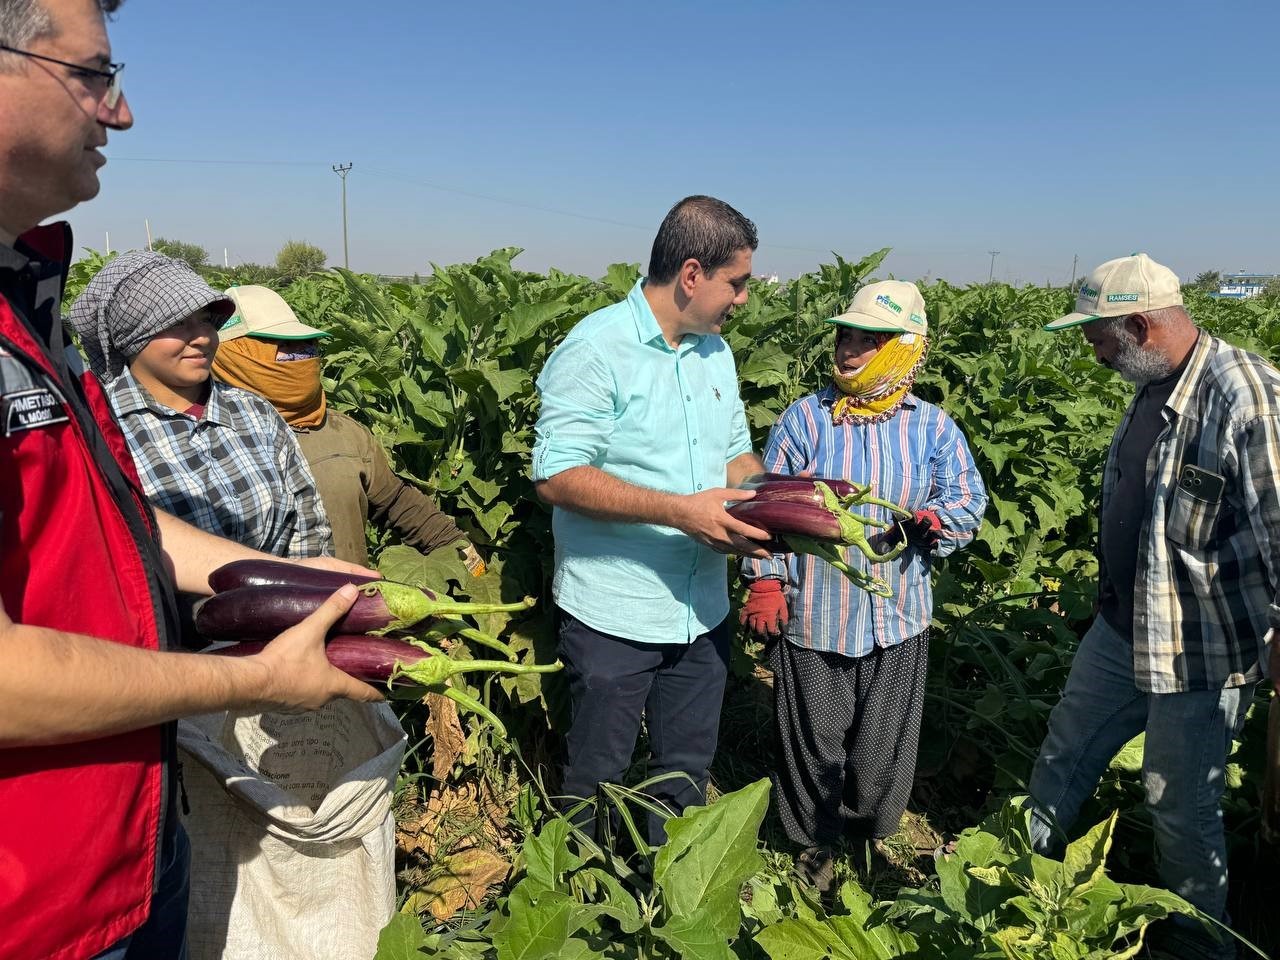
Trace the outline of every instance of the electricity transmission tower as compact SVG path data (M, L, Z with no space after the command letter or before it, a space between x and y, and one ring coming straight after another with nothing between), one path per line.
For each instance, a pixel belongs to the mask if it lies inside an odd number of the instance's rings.
M994 263L996 256L1001 252L997 250L988 251L991 257L988 282L992 282L994 270Z
M344 270L349 268L347 221L346 179L349 172L354 164L350 163L332 165L333 171L338 174L342 182L342 212L343 234L344 264Z

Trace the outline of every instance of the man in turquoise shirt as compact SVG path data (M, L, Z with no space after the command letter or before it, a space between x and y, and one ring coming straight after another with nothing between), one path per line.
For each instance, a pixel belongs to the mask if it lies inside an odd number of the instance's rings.
M753 223L721 200L693 195L673 206L655 237L648 273L623 301L584 317L550 358L537 382L542 401L533 454L533 475L540 498L552 505L556 548L553 593L559 612L559 645L570 686L572 708L562 792L569 797L594 797L598 782L619 782L630 762L643 712L647 722L651 776L683 772L650 791L676 813L703 799L716 741L729 649L726 553L768 557L759 543L768 533L729 516L724 504L754 495L730 488L763 467L751 446L731 352L718 333L733 308L746 302L757 233ZM666 838L661 817L649 817L649 840L657 845Z

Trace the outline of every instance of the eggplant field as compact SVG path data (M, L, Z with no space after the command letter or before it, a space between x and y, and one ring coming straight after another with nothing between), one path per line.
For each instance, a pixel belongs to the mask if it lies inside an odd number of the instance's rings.
M555 672L454 672L449 687L462 695L394 700L410 741L396 793L399 912L382 934L378 960L585 960L589 958L847 960L870 958L1096 958L1144 955L1147 925L1193 908L1157 884L1150 817L1143 804L1141 739L1122 749L1087 806L1062 861L1034 855L1028 839L1027 780L1078 643L1094 613L1098 503L1106 448L1134 389L1096 361L1079 332L1049 333L1041 325L1074 309L1072 290L991 283L960 288L939 280L923 286L931 344L914 392L946 410L968 439L991 499L974 544L934 566L934 618L920 755L911 804L898 833L872 850L847 850L837 862L834 895L820 899L792 873L795 853L770 806L769 776L776 769L771 678L759 641L738 623L736 605L745 593L729 560L735 640L708 803L669 821L667 844L651 851L640 838L647 809L642 741L626 787L607 785L583 801L613 815L617 835L591 838L554 812L568 702L563 675ZM516 664L549 664L557 658L550 591L553 550L550 509L536 498L530 472L539 370L560 341L583 316L627 296L639 267L616 263L601 278L521 271L512 247L470 263L436 267L418 283L393 283L341 270L309 274L280 289L301 320L331 332L323 352L327 402L371 427L400 473L436 498L488 560L488 572L477 578L447 549L429 557L370 531L372 554L384 576L474 605L467 632L496 639ZM840 258L785 283L757 283L726 325L756 450L789 403L826 385L830 378L833 318L868 279L885 277L883 249L857 261ZM1262 684L1225 776L1233 929L1266 957L1280 953L1278 852L1262 840L1260 803L1270 687ZM1280 298L1221 299L1184 287L1188 311L1203 329L1276 362L1280 359ZM443 641L454 660L495 658L461 634ZM103 261L93 255L73 269L71 298ZM935 849L954 837L954 854L935 858ZM226 286L238 278L219 272L209 281Z

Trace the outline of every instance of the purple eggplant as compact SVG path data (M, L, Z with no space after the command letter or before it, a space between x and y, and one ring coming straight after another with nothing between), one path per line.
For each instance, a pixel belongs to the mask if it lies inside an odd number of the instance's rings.
M326 656L332 665L354 677L366 682L386 682L391 679L397 665L411 665L432 656L429 652L404 640L358 635L337 635L327 640L325 648ZM222 656L250 656L260 652L268 645L265 640L248 640L209 651ZM396 685L404 685L411 682L400 678Z
M251 559L231 562L216 569L209 575L209 583L216 594L242 587L275 586L287 586L328 590L332 592L347 583L361 585L381 579L375 576L343 573L318 569L280 561L260 559Z
M326 657L333 666L356 678L370 683L387 682L393 687L418 687L453 699L461 708L477 713L493 725L500 736L506 737L506 730L499 718L484 704L450 683L451 678L462 674L480 672L507 674L549 673L563 669L560 660L550 664L523 664L486 660L455 660L405 641L378 637L339 635L330 639L325 646ZM249 640L210 651L214 656L249 656L259 653L267 646L267 642Z
M820 504L824 503L823 493L816 485L820 483L826 484L837 497L844 499L864 494L866 489L847 480L827 477L800 477L784 474L764 473L751 476L739 484L739 489L756 491L755 501L768 500L778 500L796 502L807 500Z
M737 519L768 531L776 537L780 535L795 534L823 541L837 543L844 542L839 518L826 506L807 499L799 501L776 499L760 499L758 495L755 499L737 502L726 511Z
M334 591L329 588L289 586L246 586L225 591L201 601L194 614L197 632L210 639L268 639L295 625L320 607ZM460 603L427 590L386 580L375 580L358 586L361 595L333 629L340 634L383 634L407 630L434 618L524 610L535 605L532 597L512 604Z

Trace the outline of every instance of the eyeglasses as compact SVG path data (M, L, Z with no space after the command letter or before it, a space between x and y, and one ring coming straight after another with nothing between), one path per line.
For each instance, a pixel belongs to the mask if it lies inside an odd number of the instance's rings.
M125 65L121 63L107 63L105 70L86 66L0 44L0 50L38 60L53 63L69 68L75 76L85 80L94 80L99 86L105 81L105 91L102 96L105 105L110 111L115 109L121 97L121 74Z

